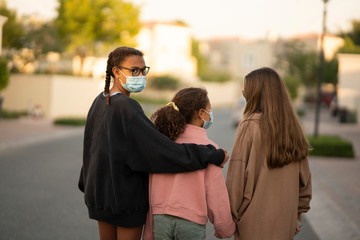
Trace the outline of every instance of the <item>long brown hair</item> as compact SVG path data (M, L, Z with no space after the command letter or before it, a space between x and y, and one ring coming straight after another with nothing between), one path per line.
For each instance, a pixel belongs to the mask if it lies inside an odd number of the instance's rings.
M195 114L201 109L205 109L209 101L206 89L198 88L184 88L175 94L175 95L171 101L175 104L178 109L177 111L173 106L169 105L163 107L154 112L150 117L157 129L172 140L176 140L180 134L184 132L185 128L185 125L191 122Z
M244 118L243 122L252 118L255 113L261 113L260 126L264 147L265 145L267 152L267 162L269 168L280 168L292 162L300 161L308 156L309 148L308 142L303 133L301 126L292 106L287 89L283 81L277 73L277 72L270 68L261 68L251 72L245 76L244 89L244 96L247 102L244 112ZM247 131L243 127L242 131Z
M107 104L109 107L110 103L110 89L109 91L111 78L112 76L114 79L114 75L112 71L113 67L116 67L120 65L128 56L135 55L143 57L143 53L140 51L136 49L128 47L123 46L117 48L110 53L108 57L105 81L104 93L106 96Z

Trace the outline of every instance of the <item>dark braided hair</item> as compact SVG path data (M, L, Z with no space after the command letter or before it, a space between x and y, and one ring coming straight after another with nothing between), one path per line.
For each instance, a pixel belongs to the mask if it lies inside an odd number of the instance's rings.
M156 127L160 132L169 137L173 141L177 139L181 133L183 133L185 129L185 125L190 123L197 112L201 109L205 109L209 101L206 90L201 88L185 88L176 93L172 100L179 109L179 112L171 106L165 106L159 109L150 116L150 118L153 122Z
M128 47L122 46L124 47L119 47L117 48L109 54L107 62L106 74L105 81L104 93L106 96L107 105L109 106L110 104L110 89L109 91L110 85L111 77L115 78L114 74L113 74L112 70L114 66L119 66L128 56L135 55L143 57L143 53L140 51L136 49Z

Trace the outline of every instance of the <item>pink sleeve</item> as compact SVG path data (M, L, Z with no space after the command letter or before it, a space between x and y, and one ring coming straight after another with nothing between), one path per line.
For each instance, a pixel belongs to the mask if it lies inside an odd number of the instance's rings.
M206 191L208 214L209 219L213 223L215 230L217 234L224 238L230 238L234 234L235 230L235 224L233 221L230 208L229 198L221 168L214 165L210 164L206 170L206 177L205 181L206 185Z

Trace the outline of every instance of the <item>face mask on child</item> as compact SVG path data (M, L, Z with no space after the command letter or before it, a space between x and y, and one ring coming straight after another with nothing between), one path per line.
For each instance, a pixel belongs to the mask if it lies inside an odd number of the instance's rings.
M126 78L126 84L123 84L123 83L119 77L119 79L121 83L122 86L128 91L133 93L140 92L145 88L146 84L146 76L126 76L120 69L120 71Z
M211 125L213 122L213 113L211 110L210 113L203 109L200 110L202 110L208 114L209 114L210 118L210 121L205 121L207 120L201 119L205 122L204 123L202 127L205 129L208 129Z

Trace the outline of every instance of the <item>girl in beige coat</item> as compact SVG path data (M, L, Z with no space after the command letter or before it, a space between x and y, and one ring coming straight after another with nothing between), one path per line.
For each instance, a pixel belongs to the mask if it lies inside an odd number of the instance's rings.
M238 128L238 134L232 152L226 179L226 183L229 194L232 214L237 227L234 239L247 240L291 240L301 229L301 214L308 211L312 193L311 186L311 175L308 162L309 145L304 135L298 120L294 112L284 83L273 69L267 68L261 68L250 73L245 77L243 94L247 101L244 113L244 118Z

